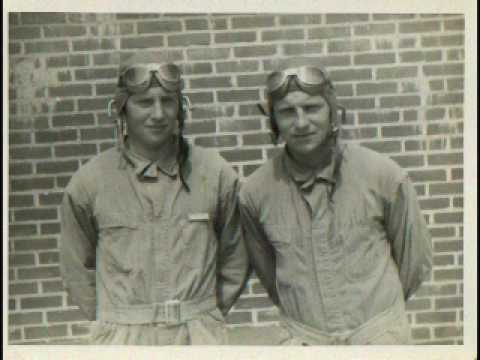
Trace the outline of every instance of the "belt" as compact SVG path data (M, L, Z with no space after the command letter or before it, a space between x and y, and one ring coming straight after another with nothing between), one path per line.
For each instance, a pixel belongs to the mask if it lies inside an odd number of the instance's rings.
M195 299L186 301L172 300L160 303L156 303L145 305L139 305L119 306L106 310L99 310L99 320L119 324L142 324L163 323L171 325L181 324L193 319L202 313L216 309L216 297L212 296L204 299Z
M331 334L320 331L312 327L282 315L282 323L290 333L292 335L308 345L358 345L365 344L375 335L384 331L390 327L397 321L401 321L406 316L403 302L399 301L389 309L377 315L360 326L352 330L341 333Z

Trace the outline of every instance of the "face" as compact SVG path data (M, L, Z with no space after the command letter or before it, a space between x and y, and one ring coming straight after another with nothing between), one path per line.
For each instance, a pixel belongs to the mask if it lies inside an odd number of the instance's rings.
M326 100L321 95L310 95L301 91L293 91L288 93L285 97L275 102L273 108L276 121L280 135L285 141L290 151L299 158L312 155L326 145L331 129L330 112L330 108Z
M178 129L178 97L176 93L167 92L162 87L150 87L147 91L131 95L128 99L126 103L125 111L129 143L138 151L142 153L154 151L171 142L172 135L176 133Z

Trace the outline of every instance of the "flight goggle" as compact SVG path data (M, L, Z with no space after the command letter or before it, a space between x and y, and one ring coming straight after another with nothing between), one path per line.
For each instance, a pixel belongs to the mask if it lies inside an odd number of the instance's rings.
M134 93L144 92L151 86L152 76L156 76L161 86L170 91L177 91L181 89L183 84L181 78L181 74L179 68L173 64L159 64L152 63L148 64L138 64L130 66L120 73L120 86L126 87L129 92Z
M274 97L283 96L288 89L291 80L295 80L300 89L308 93L315 93L322 90L327 86L331 86L331 83L324 71L317 67L307 66L296 68L292 68L281 71L276 71L270 74L267 78L266 85L269 96Z

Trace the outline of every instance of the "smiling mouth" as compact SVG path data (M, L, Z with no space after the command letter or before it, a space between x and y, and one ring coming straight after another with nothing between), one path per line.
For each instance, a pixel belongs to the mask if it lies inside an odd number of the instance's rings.
M154 126L146 126L144 127L148 129L149 130L153 130L155 131L164 130L169 126L165 125L156 125Z
M293 137L296 138L305 138L309 137L313 135L313 133L310 133L306 134L294 134Z

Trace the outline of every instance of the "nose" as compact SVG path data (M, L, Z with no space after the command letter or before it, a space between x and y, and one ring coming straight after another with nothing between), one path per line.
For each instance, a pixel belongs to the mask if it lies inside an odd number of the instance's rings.
M152 118L157 119L162 119L164 116L164 111L160 100L156 99L154 102L152 112Z
M299 106L296 110L296 119L295 124L294 126L298 129L302 129L308 126L309 122L305 113L304 109L300 107Z

